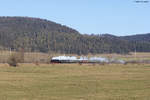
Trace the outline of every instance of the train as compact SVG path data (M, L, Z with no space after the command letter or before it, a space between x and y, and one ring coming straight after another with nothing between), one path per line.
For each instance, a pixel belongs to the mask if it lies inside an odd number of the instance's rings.
M53 63L69 63L67 64L72 63L116 63L123 64L126 62L122 60L110 59L102 57L89 57L91 58L86 57L82 57L82 56L79 58L78 58L74 56L60 56L56 57L52 57L50 62Z

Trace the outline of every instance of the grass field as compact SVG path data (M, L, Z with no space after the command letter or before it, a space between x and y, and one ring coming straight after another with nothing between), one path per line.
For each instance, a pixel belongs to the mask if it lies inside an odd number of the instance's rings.
M41 64L37 66L33 64L22 64L18 67L10 67L6 64L0 64L0 100L150 100L150 65L135 65L137 64L129 65L102 65L94 65L96 66L90 65L80 65L76 64L70 65L61 64L55 65L47 65Z
M112 58L119 59L127 61L138 60L136 61L145 60L150 60L150 53L144 52L137 52L135 57L135 55L132 51L130 54L123 55L119 54L97 54L95 55L89 54L85 56L90 57L95 57L93 56L99 57L103 57ZM24 55L24 62L27 63L33 63L37 62L42 63L46 63L50 62L50 58L53 57L57 56L61 56L63 55L64 57L64 54L59 54L51 53L47 54L49 53L34 52L25 52ZM0 51L0 63L6 63L11 54L15 53L14 52L6 51ZM66 54L66 56L73 56L80 57L74 54Z

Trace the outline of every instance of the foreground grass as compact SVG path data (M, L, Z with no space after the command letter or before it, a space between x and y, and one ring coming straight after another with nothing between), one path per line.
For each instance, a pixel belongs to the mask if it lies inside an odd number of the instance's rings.
M14 68L7 65L0 65L0 100L150 100L150 65L103 65L105 66L99 65L94 65L96 66L88 65L76 65L78 64L70 65L42 65L38 66L30 64L23 64L25 65L20 65L20 67Z

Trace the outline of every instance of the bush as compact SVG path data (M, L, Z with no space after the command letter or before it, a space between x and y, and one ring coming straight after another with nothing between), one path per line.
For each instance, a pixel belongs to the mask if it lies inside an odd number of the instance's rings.
M11 55L10 56L8 59L8 63L9 65L14 67L18 66L18 63L22 62L22 59L18 53L15 53Z

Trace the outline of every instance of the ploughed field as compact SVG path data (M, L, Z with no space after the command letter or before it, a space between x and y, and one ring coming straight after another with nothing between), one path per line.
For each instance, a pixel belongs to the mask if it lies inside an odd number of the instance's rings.
M20 64L19 67L10 67L6 64L0 64L0 100L150 100L150 65L139 65L135 64L119 65L112 64L110 65L90 65L82 64L84 65L74 64L42 64L38 65L32 64Z

